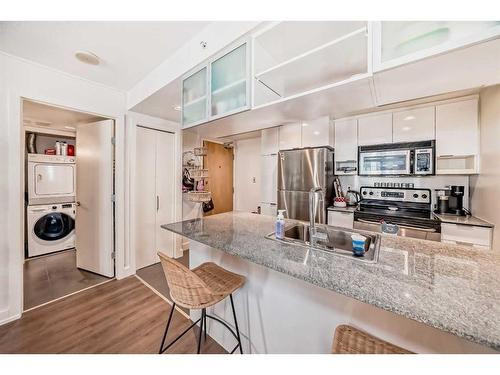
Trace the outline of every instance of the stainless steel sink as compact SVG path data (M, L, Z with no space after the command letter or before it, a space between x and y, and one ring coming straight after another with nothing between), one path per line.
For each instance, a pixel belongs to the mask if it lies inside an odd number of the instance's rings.
M310 236L310 229L308 224L299 222L285 227L284 239L277 239L274 232L265 237L276 241L294 244L327 252L338 255L355 259L364 262L375 263L378 259L378 255L380 246L381 236L377 234L363 231L352 231L330 226L322 225L317 225L316 228L319 235L316 237L314 246L311 245ZM366 237L368 242L367 247L368 249L362 257L353 256L351 234L360 234Z

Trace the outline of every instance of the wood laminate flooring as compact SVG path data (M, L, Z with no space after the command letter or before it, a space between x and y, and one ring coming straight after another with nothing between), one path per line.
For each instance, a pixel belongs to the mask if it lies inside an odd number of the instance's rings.
M111 279L76 268L76 251L73 249L41 257L29 259L24 262L24 271L23 275L24 283L24 309L26 310L64 296L103 282Z
M157 263L152 265L142 268L136 271L137 276L138 276L153 288L165 297L171 301L170 292L161 263ZM189 250L185 250L182 257L175 259L188 268L189 268ZM189 314L189 309L184 308L179 306L186 314Z
M171 306L142 283L134 276L121 280L114 280L48 304L24 313L19 320L0 326L0 353L157 353ZM194 327L166 352L168 353L196 353L198 327ZM190 325L190 321L175 310L167 339L168 343ZM208 336L207 341L202 343L202 353L226 353L223 348Z

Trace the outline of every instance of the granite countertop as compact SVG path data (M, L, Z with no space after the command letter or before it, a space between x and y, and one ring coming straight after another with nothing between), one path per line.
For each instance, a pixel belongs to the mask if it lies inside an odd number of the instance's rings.
M440 214L434 213L434 216L442 222L445 223L449 223L463 225L476 226L492 228L494 227L494 225L484 220L477 218L473 216L461 216L445 214Z
M354 259L296 245L271 240L264 237L273 231L275 221L273 217L239 212L231 212L161 226L190 239L277 271L423 323L500 351L500 255L460 246L400 237L383 235L378 263L361 262Z
M348 212L352 212L356 211L357 207L357 206L338 207L333 206L330 206L326 209L330 211Z

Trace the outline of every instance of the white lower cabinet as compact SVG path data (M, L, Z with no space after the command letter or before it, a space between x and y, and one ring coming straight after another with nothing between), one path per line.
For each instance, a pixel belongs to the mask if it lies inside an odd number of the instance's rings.
M277 204L275 203L261 203L261 213L262 215L273 216L277 216Z
M470 246L478 248L489 249L491 248L492 236L492 228L476 226L441 223L441 242Z
M328 225L333 226L345 228L349 229L353 229L354 216L353 212L345 211L335 211L329 210L328 213Z

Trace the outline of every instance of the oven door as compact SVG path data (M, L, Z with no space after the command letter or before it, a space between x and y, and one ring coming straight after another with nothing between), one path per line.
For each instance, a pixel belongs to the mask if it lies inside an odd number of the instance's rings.
M411 175L411 149L402 149L400 150L376 151L365 152L361 151L359 155L359 175Z

